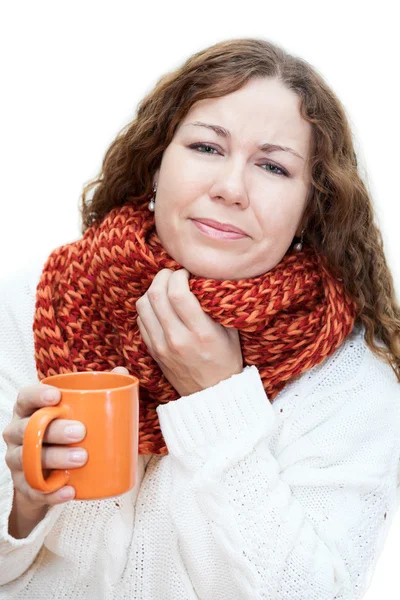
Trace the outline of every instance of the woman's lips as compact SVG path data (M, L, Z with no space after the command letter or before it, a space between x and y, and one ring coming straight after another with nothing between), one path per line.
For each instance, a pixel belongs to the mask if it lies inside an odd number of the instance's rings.
M243 238L248 236L243 233L239 233L231 231L225 231L218 229L194 219L192 219L194 224L201 232L210 237L218 239L238 239Z

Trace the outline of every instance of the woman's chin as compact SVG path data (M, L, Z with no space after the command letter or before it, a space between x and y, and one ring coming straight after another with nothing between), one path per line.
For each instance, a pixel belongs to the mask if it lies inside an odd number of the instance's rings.
M230 265L217 264L201 263L197 260L194 261L186 260L184 262L178 261L192 276L208 279L221 280L237 280L249 277L244 272L244 271Z
M215 271L206 269L196 269L195 271L187 269L191 274L193 276L202 278L206 279L221 280L237 280L242 278L237 276L234 277L229 274L219 271Z
M232 262L224 263L221 259L217 261L207 260L205 256L200 262L198 257L190 257L186 255L182 260L174 259L193 276L207 279L222 280L228 280L232 281L244 279L252 279L263 275L274 267L272 265L270 268L258 265L258 269L254 263L249 266L239 265L237 259L232 265Z

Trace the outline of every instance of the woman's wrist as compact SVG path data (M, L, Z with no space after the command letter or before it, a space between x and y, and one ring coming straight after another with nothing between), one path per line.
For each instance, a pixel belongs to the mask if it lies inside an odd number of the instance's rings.
M39 507L32 506L28 501L15 490L14 493L13 503L9 519L9 534L16 539L22 539L28 537L32 530L42 521L46 514L48 509L47 505Z

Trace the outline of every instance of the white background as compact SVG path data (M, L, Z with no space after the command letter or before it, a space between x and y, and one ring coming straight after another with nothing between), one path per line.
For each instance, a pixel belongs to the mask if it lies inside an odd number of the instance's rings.
M398 65L400 50L397 19L393 13L396 3L388 1L368 4L364 2L246 1L160 2L85 1L55 2L9 0L0 11L1 91L0 132L0 215L0 277L17 269L35 255L44 256L54 248L80 237L78 204L83 185L97 174L106 150L120 129L134 117L137 103L153 86L162 74L176 67L191 54L216 42L233 37L262 37L282 45L285 49L306 59L320 71L342 101L349 116L363 176L373 196L377 221L383 235L387 260L400 296L400 243L398 234L400 211L398 180L400 127L398 85ZM399 510L365 599L394 600L400 597L400 575L396 557L400 556L400 514Z

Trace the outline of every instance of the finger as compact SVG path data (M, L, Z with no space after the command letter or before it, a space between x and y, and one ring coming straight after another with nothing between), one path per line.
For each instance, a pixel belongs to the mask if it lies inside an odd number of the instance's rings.
M139 329L146 344L149 349L151 348L156 352L162 353L167 347L167 342L165 337L163 328L156 315L146 293L137 303L137 307L138 317L137 321Z
M60 419L54 419L45 430L43 442L50 444L66 444L83 440L86 434L86 430L84 424L80 421ZM7 444L22 445L25 431L29 421L29 418L14 420L4 431L3 436Z
M21 418L32 415L37 409L46 406L57 404L61 398L61 393L59 389L45 384L36 384L34 385L26 386L20 390L14 408L14 412Z
M196 296L190 291L188 272L186 269L181 269L174 272L168 280L167 294L170 305L186 328L192 332L203 332L210 329L211 319L203 310Z
M42 446L42 469L59 469L63 470L67 469L80 467L86 463L88 458L88 454L86 450L78 447L66 448L55 446ZM6 454L6 463L11 471L23 471L23 450L22 446L18 446Z
M73 499L76 493L74 488L71 486L64 486L55 492L45 493L42 494L42 499L47 505L52 506L64 503ZM41 494L40 491L36 493Z
M75 496L75 489L71 486L64 486L53 492L40 492L30 487L26 480L22 471L15 472L13 479L14 481L14 486L16 493L26 501L27 499L34 510L35 507L41 508L46 505L52 506L54 505L63 503L73 499Z
M137 324L143 340L147 348L150 355L155 359L155 356L153 350L152 343L147 332L145 327L142 321L138 315L137 320Z
M152 340L152 326L154 322L154 331L157 323L151 317L150 306L154 314L164 333L169 338L169 332L173 331L175 336L185 335L185 327L176 311L172 305L168 296L169 281L175 274L167 269L163 269L157 275L145 295L150 305L143 304L143 310L140 316L144 323L150 337Z
M117 373L129 375L129 370L124 367L119 366L112 369L111 373Z

